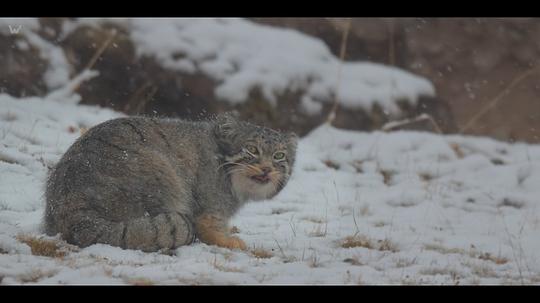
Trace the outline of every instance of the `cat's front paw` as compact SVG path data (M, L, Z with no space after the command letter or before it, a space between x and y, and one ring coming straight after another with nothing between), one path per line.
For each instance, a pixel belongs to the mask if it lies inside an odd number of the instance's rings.
M229 248L230 249L234 249L247 250L247 246L244 241L237 237L233 236L231 237L227 237L223 238L217 243L216 244L221 247Z

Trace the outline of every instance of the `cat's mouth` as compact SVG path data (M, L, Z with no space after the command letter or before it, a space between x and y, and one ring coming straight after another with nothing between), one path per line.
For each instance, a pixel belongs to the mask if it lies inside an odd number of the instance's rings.
M250 177L251 180L256 182L257 183L261 184L265 184L269 182L270 180L270 176L267 174L263 174L259 175L254 175Z

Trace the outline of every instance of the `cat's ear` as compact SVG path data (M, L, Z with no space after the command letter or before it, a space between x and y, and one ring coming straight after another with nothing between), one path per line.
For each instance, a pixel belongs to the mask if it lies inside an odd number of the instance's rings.
M221 114L217 116L214 128L214 134L217 141L222 148L229 150L233 142L239 126L239 122L234 114L230 112L226 112L228 113Z
M291 167L291 170L296 158L297 146L299 138L298 137L295 133L291 132L286 134L285 133L286 138L287 154L287 158L289 163Z
M297 146L298 140L299 139L297 135L295 133L291 132L286 134L287 138L287 144L290 150L295 151Z
M234 132L238 125L238 121L236 116L234 113L230 112L225 112L227 113L219 114L216 119L215 132L215 133L218 138L226 138L231 136Z

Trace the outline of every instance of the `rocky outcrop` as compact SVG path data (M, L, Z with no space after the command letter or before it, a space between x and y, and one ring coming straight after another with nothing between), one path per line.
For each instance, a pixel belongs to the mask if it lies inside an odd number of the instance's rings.
M293 92L287 91L279 96L276 105L272 105L257 88L253 89L244 103L233 104L216 100L214 90L218 84L215 80L200 72L188 73L165 68L153 57L146 55L138 56L134 44L125 28L113 23L104 23L99 26L81 25L65 35L61 35L65 22L70 23L68 19L42 19L40 34L43 38L57 46L61 47L69 63L72 76L80 72L92 62L91 68L100 72L98 76L82 84L77 91L82 97L82 103L110 107L129 114L159 115L198 119L224 111L235 110L240 113L240 117L276 128L296 131L302 135L324 122L332 106L332 100L325 100L321 113L309 114L300 109L301 89ZM401 114L390 116L377 105L370 110L346 108L339 106L333 124L338 127L368 131L378 129L391 120L409 118L424 113L431 115L445 132L456 131L452 114L446 103L439 97L421 97L416 103L405 99L400 102ZM45 88L41 79L48 63L31 63L23 60L38 60L35 53L19 53L21 65L4 76L8 84L1 84L7 92L16 96L30 90L36 94L44 94ZM9 80L26 71L27 75L25 82L17 83ZM351 57L357 44L350 43L346 59L373 59ZM93 63L93 58L107 40L110 40L105 49ZM6 45L13 43L12 38L3 36ZM371 48L371 42L367 41L364 47ZM335 48L334 44L330 43L331 49ZM1 60L12 60L7 57ZM397 56L399 62L401 57Z
M346 60L365 60L397 66L430 79L436 88L438 98L447 102L442 107L449 108L455 118L455 123L458 128L464 127L469 121L512 83L535 66L539 67L540 47L540 19L536 18L356 18L352 20L346 55ZM540 87L538 80L540 73L536 73L522 79L512 90L505 94L495 107L488 111L469 128L463 130L465 134L485 135L508 141L520 140L535 143L540 143ZM339 54L344 18L255 18L251 20L265 24L292 28L320 38L327 43L334 54ZM436 118L439 123L444 124L444 119Z

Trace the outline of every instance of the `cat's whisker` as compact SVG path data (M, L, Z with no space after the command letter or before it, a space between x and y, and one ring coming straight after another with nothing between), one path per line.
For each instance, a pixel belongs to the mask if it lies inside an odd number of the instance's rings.
M218 166L216 170L218 170L218 171L226 165L230 165L234 163L231 162L226 162Z
M278 175L282 174L281 173L280 171L274 170L275 171L271 171L268 175L272 177Z
M237 165L241 166L244 165L244 164L236 162L232 162L228 161L229 162L226 162L222 164L219 166L218 166L217 170L221 169L222 168L226 166L224 165Z
M246 170L242 167L238 168L236 168L230 169L230 170L226 172L226 176L228 176L234 173L241 172L245 172Z
M246 169L246 172L250 172L254 174L261 174L264 172L261 169L253 165L249 164L236 163L242 166Z

